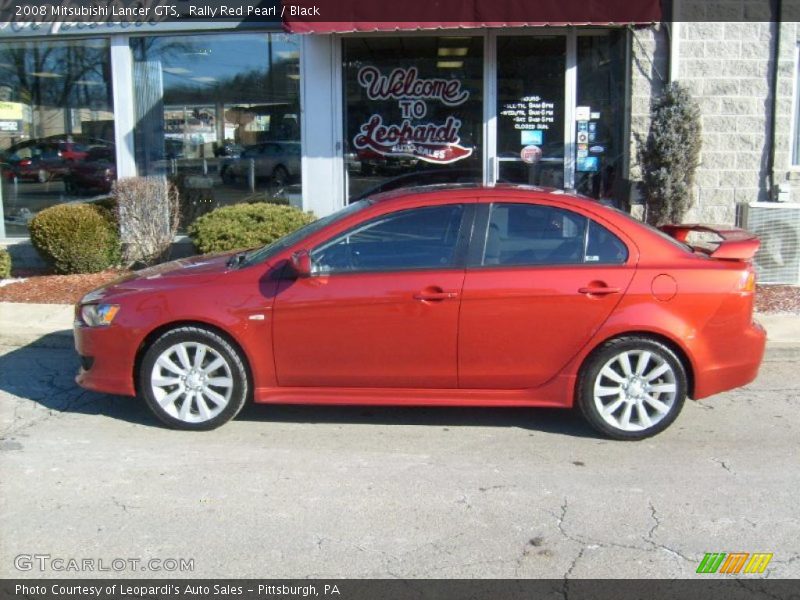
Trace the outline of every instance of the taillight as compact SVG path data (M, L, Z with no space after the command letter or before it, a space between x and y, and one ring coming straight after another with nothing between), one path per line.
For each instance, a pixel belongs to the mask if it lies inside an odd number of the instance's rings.
M748 269L742 276L740 283L740 291L745 292L754 292L756 288L756 275L754 271Z

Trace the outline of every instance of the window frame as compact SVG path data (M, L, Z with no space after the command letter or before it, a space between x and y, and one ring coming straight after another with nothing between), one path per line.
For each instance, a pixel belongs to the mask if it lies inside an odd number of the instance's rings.
M354 276L368 274L461 270L466 269L467 257L474 229L475 207L474 202L467 199L460 199L452 202L429 204L402 208L372 216L351 226L316 244L308 251L312 259L312 271L309 277ZM322 248L332 244L356 231L365 229L372 224L392 216L413 211L453 206L462 206L461 219L456 240L452 263L448 265L441 265L426 267L375 268L354 270L314 271L313 254Z
M467 259L467 268L471 270L495 269L516 270L525 269L616 268L628 267L634 254L627 238L610 226L589 214L570 208L542 202L530 202L519 199L511 200L491 201L481 202L477 205L472 238ZM584 261L579 263L519 264L502 265L498 264L483 264L484 256L492 210L492 206L504 204L527 205L554 209L567 212L586 220L583 237L584 253ZM586 262L585 257L591 223L602 227L616 237L625 248L627 255L624 261L618 263Z

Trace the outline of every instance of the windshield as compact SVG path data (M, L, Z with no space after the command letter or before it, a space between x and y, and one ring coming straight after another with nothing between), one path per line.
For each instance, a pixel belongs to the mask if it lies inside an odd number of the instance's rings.
M264 247L252 251L246 254L241 264L250 265L263 262L271 258L281 251L299 242L323 228L365 208L371 203L367 199L352 203L338 211L320 219L314 221Z

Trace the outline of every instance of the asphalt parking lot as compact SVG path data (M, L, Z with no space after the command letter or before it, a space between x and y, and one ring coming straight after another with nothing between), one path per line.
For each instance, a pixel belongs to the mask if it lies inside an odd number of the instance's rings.
M80 391L72 381L78 360L65 343L46 337L31 345L0 345L0 577L362 577L471 578L692 577L705 552L773 552L765 577L800 577L800 529L798 447L800 436L800 346L770 347L759 379L744 389L687 406L671 430L638 444L615 442L597 437L579 418L565 411L508 409L428 409L249 406L237 420L212 433L182 433L161 428L140 401ZM140 565L117 572L76 572L18 568L20 555L48 555L51 559L95 559L109 566L114 559L193 559L191 572L142 571Z

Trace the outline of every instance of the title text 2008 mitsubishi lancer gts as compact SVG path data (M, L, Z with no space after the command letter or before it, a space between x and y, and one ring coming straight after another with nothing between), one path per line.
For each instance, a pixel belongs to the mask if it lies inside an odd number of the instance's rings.
M752 320L755 280L750 262L759 241L745 231L693 225L667 226L658 231L620 212L562 192L520 187L464 187L447 189L421 188L384 194L356 202L265 247L247 252L181 260L144 270L127 279L89 293L76 308L75 340L82 366L76 381L91 390L142 397L162 422L179 429L212 430L236 416L248 399L258 403L356 404L451 406L578 407L592 426L614 439L642 439L664 430L677 418L686 397L699 399L746 384L755 378L765 349L765 331ZM720 241L703 250L684 243L690 231L714 232Z

